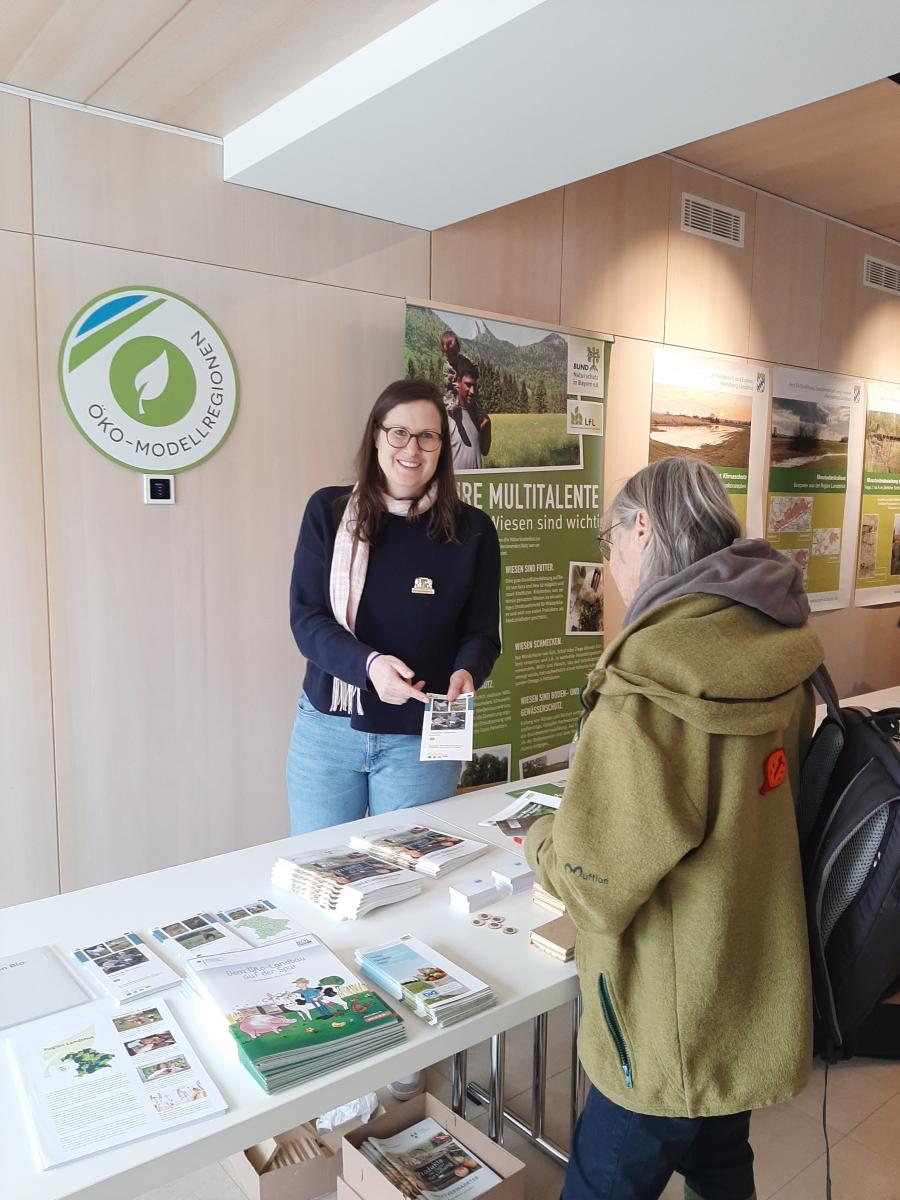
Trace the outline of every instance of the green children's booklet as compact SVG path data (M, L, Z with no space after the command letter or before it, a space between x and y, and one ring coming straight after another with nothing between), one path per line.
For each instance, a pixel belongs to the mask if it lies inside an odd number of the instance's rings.
M401 1017L362 982L315 936L308 934L279 944L235 953L208 956L191 961L185 970L191 983L225 1019L243 1064L267 1092L273 1092L346 1065L405 1039L405 1029Z

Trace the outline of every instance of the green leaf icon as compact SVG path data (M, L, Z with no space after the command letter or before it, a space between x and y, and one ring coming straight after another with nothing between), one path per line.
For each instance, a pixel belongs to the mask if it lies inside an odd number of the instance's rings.
M189 412L196 396L197 385L193 367L184 352L171 342L157 336L140 336L124 341L112 358L109 377L111 391L119 407L132 418L144 425L160 428L176 424Z
M137 373L133 383L139 399L138 410L139 415L145 415L145 401L154 400L161 396L164 391L169 378L168 357L164 349L157 358Z

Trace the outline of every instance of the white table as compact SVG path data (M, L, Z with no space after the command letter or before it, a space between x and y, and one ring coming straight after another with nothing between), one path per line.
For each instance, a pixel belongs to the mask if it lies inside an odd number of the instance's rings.
M159 1134L42 1173L37 1170L19 1094L11 1079L5 1049L0 1077L0 1160L4 1176L0 1194L13 1200L59 1200L63 1197L122 1200L163 1184L293 1126L405 1074L415 1072L491 1037L499 1054L500 1090L496 1098L502 1112L502 1041L496 1035L578 997L574 964L560 964L528 947L529 930L543 919L528 893L504 897L501 910L519 931L514 936L470 924L471 918L449 908L447 880L424 880L421 897L375 910L360 921L339 923L311 905L270 885L271 865L279 854L344 843L354 831L389 823L384 816L203 860L14 907L0 911L0 957L39 944L54 944L64 952L132 929L145 934L156 925L196 911L215 910L265 896L294 913L352 969L354 948L412 932L492 984L497 1006L445 1031L433 1029L403 1010L407 1042L269 1098L239 1063L231 1036L184 986L165 994L196 1051L231 1106L225 1115ZM443 812L461 804L485 817L505 804L505 786L423 808L405 810L399 819L456 830ZM477 863L487 869L502 862L503 853L493 846Z

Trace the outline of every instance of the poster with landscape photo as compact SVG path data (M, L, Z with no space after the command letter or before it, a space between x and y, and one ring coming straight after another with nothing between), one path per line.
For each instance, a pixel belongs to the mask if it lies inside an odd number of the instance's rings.
M729 494L742 523L746 524L751 456L751 432L755 399L767 396L767 372L765 368L735 360L724 360L667 349L658 349L654 355L649 458L651 462L670 456L698 458L713 467Z
M881 604L900 599L900 385L869 381L867 385L867 405L859 545L854 603L858 606Z
M766 535L776 549L789 552L804 572L804 582L813 610L842 607L849 603L854 578L859 500L858 476L861 465L864 412L861 381L841 376L792 368L773 368L769 482L766 510Z

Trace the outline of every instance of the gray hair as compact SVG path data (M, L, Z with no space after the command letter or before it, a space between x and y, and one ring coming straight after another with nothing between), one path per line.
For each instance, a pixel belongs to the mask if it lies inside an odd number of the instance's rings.
M701 460L685 457L667 457L652 463L631 477L620 490L605 515L603 527L608 529L617 524L632 527L640 510L646 511L651 527L651 535L642 559L641 581L672 576L698 560L727 546L741 536L740 522L728 495L715 471Z

